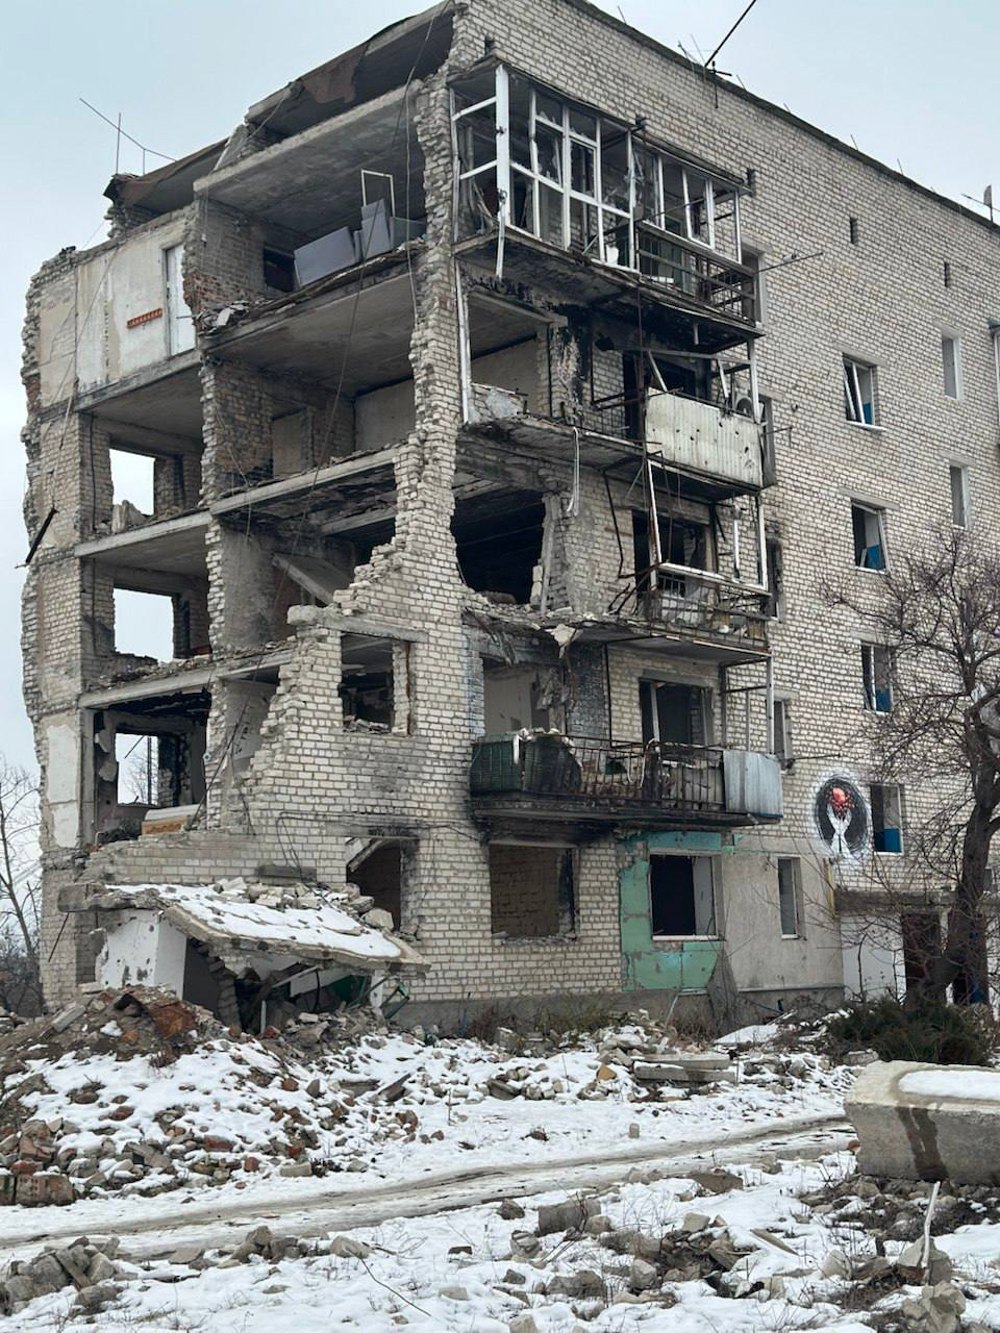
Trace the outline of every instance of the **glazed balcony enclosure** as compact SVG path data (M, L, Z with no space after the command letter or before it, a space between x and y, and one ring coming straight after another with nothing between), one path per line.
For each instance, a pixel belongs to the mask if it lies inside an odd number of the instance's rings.
M480 737L474 742L470 774L471 803L475 816L486 819L511 815L527 822L564 820L657 828L753 824L782 818L781 768L773 756L749 751L705 746L613 741L601 738L571 737L555 731L530 731Z

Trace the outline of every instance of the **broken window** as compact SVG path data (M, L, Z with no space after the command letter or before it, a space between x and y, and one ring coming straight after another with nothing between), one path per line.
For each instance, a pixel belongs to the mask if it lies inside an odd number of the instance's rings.
M873 426L878 424L877 379L875 366L844 356L843 368L845 399L845 414L848 421L860 425Z
M115 624L115 652L151 658L164 663L175 658L175 622L173 597L168 594L150 593L115 587L114 592Z
M408 729L397 720L395 677L393 670L393 639L377 639L371 635L341 635L340 643L341 663L340 697L344 707L344 725L369 732L388 732ZM408 652L408 645L398 644L399 652Z
M765 549L768 595L766 613L772 619L783 620L785 611L784 602L783 561L783 552L780 540L774 536L768 536L765 541Z
M801 885L800 862L798 858L782 858L777 861L779 911L781 935L785 938L799 937L800 932L800 907Z
M544 844L492 843L489 848L489 863L492 934L515 938L541 938L571 934L575 928L576 906L576 852L573 847Z
M718 932L715 905L715 860L708 856L683 856L671 854L655 854L650 857L649 868L650 913L653 936L663 938L716 936Z
M774 753L783 768L790 768L793 758L791 708L787 701L776 699L773 706L774 710L773 720L774 734Z
M951 465L949 469L951 508L952 522L954 526L962 528L968 527L970 518L969 469L961 465Z
M702 746L707 745L710 722L711 692L702 687L651 680L641 680L639 684L643 743L648 744L653 742L665 745Z
M155 458L116 448L109 448L112 485L112 502L121 517L120 523L115 523L113 514L113 530L122 530L152 516L155 509L155 490L154 486ZM134 521L128 522L129 516ZM125 511L126 504L130 509Z
M887 567L884 525L884 511L866 504L855 502L851 506L851 511L855 567L881 571Z
M277 291L290 292L295 290L295 260L293 254L264 246L262 257L263 275L265 286Z
M958 399L962 397L962 382L961 349L960 341L958 337L942 334L942 356L944 389L945 395L953 399Z
M863 643L861 647L861 661L865 708L870 711L881 713L891 712L893 702L892 689L892 671L893 667L892 650L886 645Z
M388 912L392 917L394 929L399 929L402 922L402 892L409 861L416 844L399 841L384 841L379 843L359 860L351 864L349 871L349 879L360 891L362 895L372 898L374 907Z
M903 807L903 788L897 784L872 783L870 790L873 838L874 847L877 852L898 854L902 853Z
M117 800L120 805L137 804L152 806L158 803L159 761L158 745L154 737L148 734L134 735L120 732L115 737L115 757L117 764Z

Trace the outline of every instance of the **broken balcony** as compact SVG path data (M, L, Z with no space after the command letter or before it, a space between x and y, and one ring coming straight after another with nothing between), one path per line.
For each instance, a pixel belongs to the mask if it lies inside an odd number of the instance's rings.
M769 652L767 604L769 596L767 592L712 571L664 564L634 582L617 598L611 610L627 619L642 621L662 632L756 656Z
M645 436L648 451L665 465L699 481L711 480L714 489L730 494L760 490L764 483L764 458L762 428L754 418L752 410L726 411L712 403L674 393L650 390L645 400Z
M701 746L616 741L567 736L557 732L521 732L482 737L474 742L470 774L471 803L474 814L485 821L524 824L570 820L578 823L631 825L653 828L751 824L776 820L783 814L779 763L771 756L749 751Z

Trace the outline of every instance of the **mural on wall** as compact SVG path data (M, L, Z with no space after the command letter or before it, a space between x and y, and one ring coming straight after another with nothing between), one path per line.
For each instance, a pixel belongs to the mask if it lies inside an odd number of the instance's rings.
M867 802L856 784L842 775L838 774L825 779L818 788L814 803L814 815L820 836L829 849L834 859L858 859L868 850L870 822Z

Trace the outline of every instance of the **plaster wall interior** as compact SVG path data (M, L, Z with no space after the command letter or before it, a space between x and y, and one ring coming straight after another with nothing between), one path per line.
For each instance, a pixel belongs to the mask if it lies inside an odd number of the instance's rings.
M926 544L929 522L950 518L949 468L959 439L977 525L1000 519L996 378L987 318L1000 304L995 268L996 228L782 111L702 72L579 0L468 0L405 95L413 152L405 181L392 137L405 82L351 106L317 107L256 137L239 128L214 171L210 155L190 197L130 210L119 181L110 239L91 253L58 255L33 280L25 329L31 562L24 603L25 685L43 776L44 943L51 1003L93 974L93 920L58 907L80 880L200 883L291 863L337 888L383 843L406 851L368 868L391 914L431 966L409 985L415 1011L459 1015L491 1003L609 995L640 1005L686 995L718 1022L896 985L890 940L848 938L842 904L891 876L905 858L866 846L835 857L816 802L831 777L845 775L865 798L869 781L859 623L822 603L824 576L871 588L878 572L854 567L851 500L881 508L892 554ZM605 259L508 230L498 251L495 198L483 183L471 232L456 214L451 86L494 87L496 61L627 129L641 113L649 142L706 164L739 195L744 238L762 268L793 252L811 257L767 274L752 317L719 310L693 283L641 280L605 247ZM157 836L98 837L93 719L99 709L142 710L172 727L180 689L201 691L206 722L204 782L188 827ZM691 468L687 456L642 472L641 409L649 376L703 394L684 420L733 422L704 389L703 363L714 355L755 366L759 392L770 404L774 466ZM288 257L331 225L354 227L355 200L334 217L330 197L287 191L299 163L327 162L345 190L360 168L349 126L395 181L397 209L384 246L296 288ZM86 546L110 509L109 421L152 450L182 439L191 528L147 527L112 548ZM190 655L164 664L114 653L112 592L141 559L169 593ZM650 865L661 856L713 858L712 928L665 936ZM723 749L757 755L783 797L783 815L734 805L722 785ZM169 355L165 318L128 323L166 304L166 252L180 243L195 347ZM845 416L844 355L877 368L879 421L868 427ZM961 338L963 394L945 396L940 361L942 328ZM535 848L540 868L521 918L510 872ZM907 819L926 819L941 793L930 781L906 793ZM779 863L794 863L795 931L779 898ZM780 544L781 589L766 584L763 536ZM778 755L768 703L770 679L784 721ZM201 579L199 600L180 598L177 577ZM652 530L663 568L650 581Z

